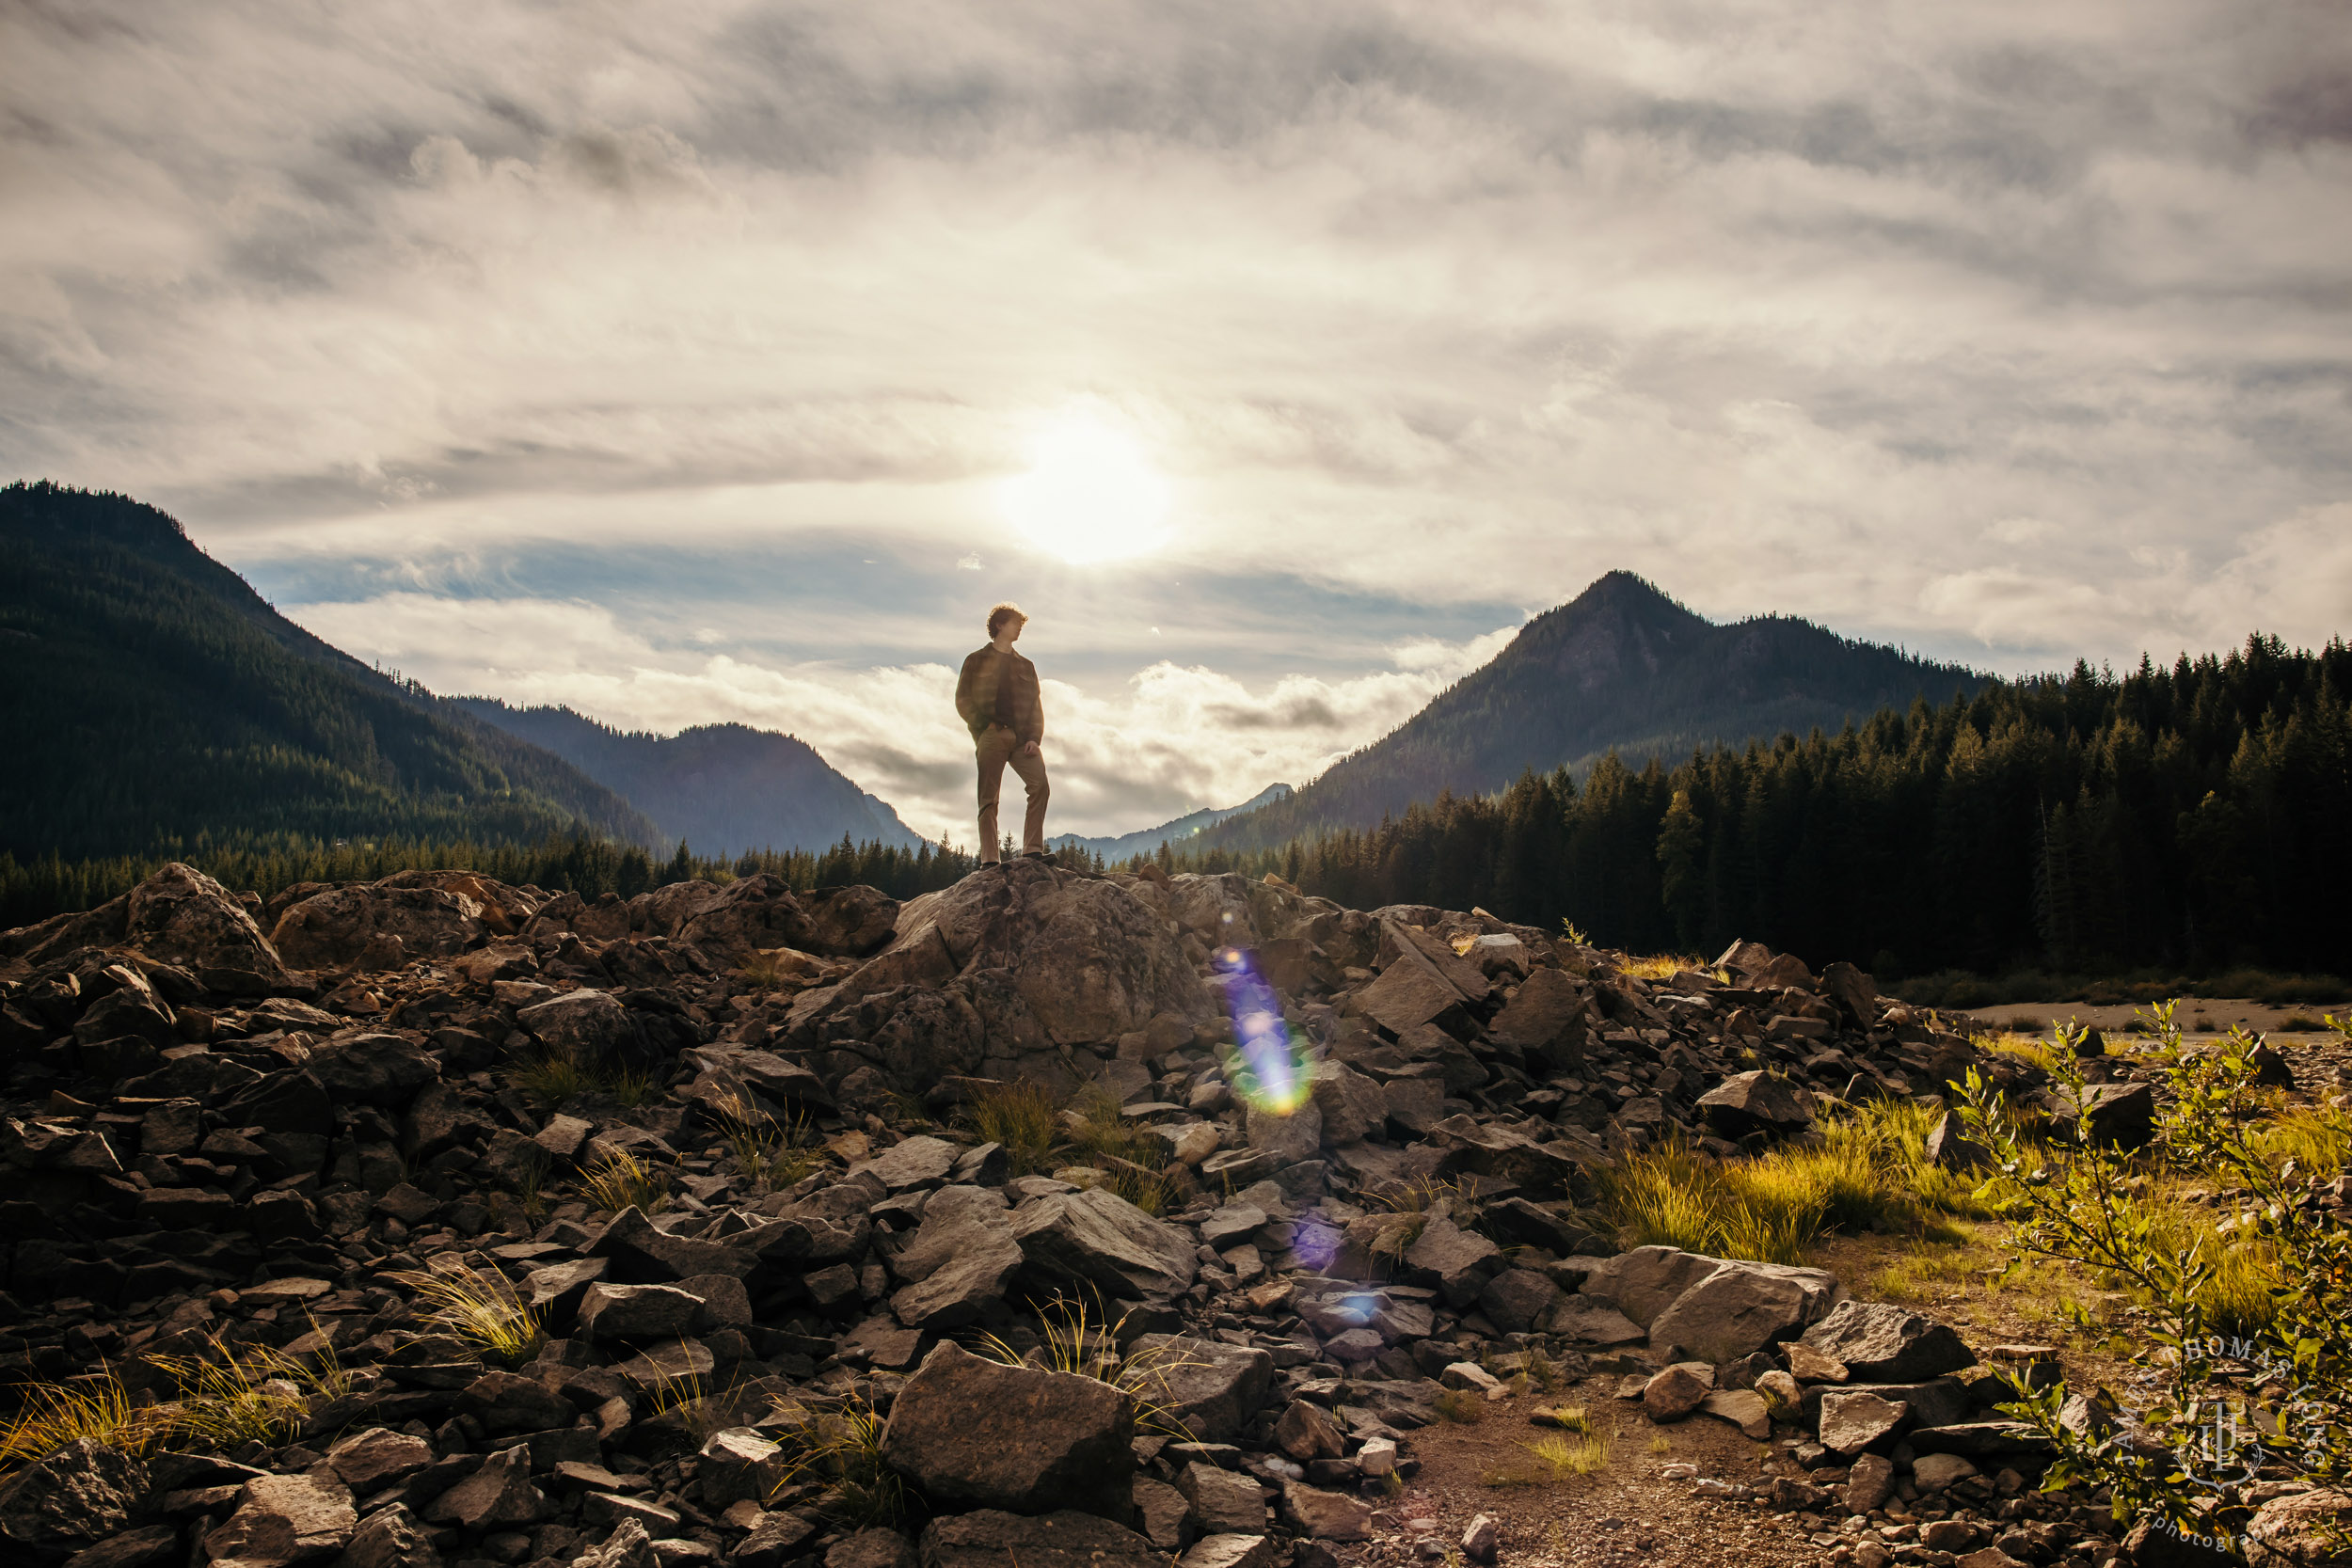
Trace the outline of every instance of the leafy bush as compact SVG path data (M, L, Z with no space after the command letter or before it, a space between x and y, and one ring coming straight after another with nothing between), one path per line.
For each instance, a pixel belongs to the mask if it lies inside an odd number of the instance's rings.
M2066 1384L2019 1394L2004 1410L2040 1426L2058 1450L2045 1487L2083 1481L2110 1489L2118 1517L2154 1512L2186 1533L2233 1537L2249 1512L2242 1485L2258 1471L2341 1488L2352 1476L2352 1231L2329 1211L2310 1203L2302 1152L2342 1153L2344 1132L2312 1116L2265 1123L2278 1098L2261 1085L2256 1037L2236 1029L2213 1046L2186 1051L2170 1003L2149 1010L2170 1095L2161 1106L2156 1145L2139 1154L2026 1130L1974 1071L1965 1088L1963 1114L1970 1134L1993 1151L1998 1169L1982 1192L2009 1222L2013 1271L2051 1259L2082 1265L2139 1296L2144 1318L2114 1346L2143 1372L2144 1407L2128 1413L2102 1404L2069 1417ZM2238 1196L2236 1211L2209 1224L2174 1195L2188 1179ZM2060 1063L2060 1090L2079 1096L2086 1088L2068 1051Z

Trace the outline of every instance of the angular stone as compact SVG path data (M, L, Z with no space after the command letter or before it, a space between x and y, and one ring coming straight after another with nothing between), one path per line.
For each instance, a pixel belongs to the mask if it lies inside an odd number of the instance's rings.
M1810 1094L1789 1079L1760 1069L1731 1075L1701 1097L1697 1103L1710 1129L1722 1137L1736 1139L1756 1131L1781 1136L1802 1131L1813 1122L1813 1105Z
M1497 1040L1513 1045L1551 1070L1572 1072L1581 1066L1586 1041L1585 1011L1590 998L1584 987L1560 970L1541 966L1532 971L1520 985L1517 995L1489 1024L1489 1032Z
M1609 1345L1628 1343L1647 1338L1646 1331L1605 1300L1585 1294L1567 1295L1553 1307L1541 1326L1544 1332L1559 1335L1581 1343Z
M1147 1334L1136 1339L1129 1355L1147 1358L1141 1387L1144 1399L1162 1407L1200 1442L1232 1442L1264 1402L1274 1377L1271 1353L1253 1346L1239 1346L1185 1336Z
M1413 1137L1424 1136L1446 1114L1443 1107L1446 1086L1440 1076L1391 1078L1380 1086L1390 1125Z
M1654 1422L1667 1424L1684 1419L1700 1407L1711 1389L1690 1368L1678 1364L1667 1368L1649 1378L1643 1387L1642 1402L1645 1412Z
M935 1137L917 1135L906 1139L853 1169L872 1174L892 1193L939 1184L948 1177L961 1149L956 1145Z
M824 1560L824 1568L918 1568L916 1549L898 1531L882 1528L867 1528L854 1532L830 1548Z
M1209 1535L1197 1543L1179 1560L1180 1568L1275 1568L1281 1560L1271 1540L1263 1534L1229 1534Z
M485 1433L494 1435L539 1432L572 1425L579 1413L570 1402L532 1377L495 1369L465 1386L457 1400L458 1410L478 1419Z
M1322 1114L1311 1097L1287 1112L1253 1102L1247 1110L1247 1129L1249 1148L1266 1155L1278 1168L1317 1159L1322 1146Z
M1967 1138L1953 1113L1947 1112L1937 1120L1926 1138L1925 1152L1930 1164L1940 1168L1960 1171L1975 1170L1990 1164L1990 1155L1982 1146Z
M1451 1035L1461 1034L1469 1028L1463 995L1417 949L1401 952L1373 983L1355 994L1354 1003L1359 1010L1392 1034L1401 1037L1422 1024L1434 1024Z
M612 1285L597 1283L588 1286L580 1301L578 1318L580 1336L596 1343L633 1342L679 1338L694 1330L704 1304L697 1296L671 1285Z
M1892 1462L1883 1456L1864 1453L1853 1461L1841 1494L1841 1504L1849 1513L1868 1513L1883 1506L1895 1488L1896 1475Z
M1294 1460L1302 1464L1320 1459L1336 1459L1343 1456L1344 1445L1340 1433L1320 1408L1301 1399L1287 1405L1273 1433L1275 1444Z
M1336 1060L1326 1060L1313 1067L1311 1082L1313 1102L1320 1116L1322 1141L1335 1148L1356 1145L1382 1129L1389 1116L1381 1084Z
M1205 1536L1224 1533L1261 1534L1267 1525L1264 1493L1255 1479L1196 1459L1177 1474L1176 1485L1188 1503L1192 1521Z
M1441 1289L1450 1304L1462 1307L1476 1300L1485 1281L1500 1263L1501 1251L1485 1236L1460 1228L1442 1204L1432 1209L1419 1237L1406 1249L1402 1259L1408 1278Z
M335 1561L334 1568L442 1568L443 1559L432 1544L430 1529L403 1503L395 1503L373 1511L359 1524L342 1556Z
M339 1481L319 1481L310 1475L267 1475L246 1482L236 1513L205 1538L206 1548L214 1560L231 1560L253 1568L281 1568L339 1553L350 1541L358 1524L351 1494Z
M1645 1327L1684 1291L1721 1267L1724 1260L1662 1245L1645 1245L1603 1260L1586 1273L1581 1287L1581 1295L1605 1299L1631 1321Z
M1845 1365L1851 1379L1861 1382L1896 1383L1925 1381L1975 1364L1977 1359L1951 1326L1892 1304L1850 1300L1839 1304L1802 1335L1803 1344Z
M306 1066L339 1104L366 1104L395 1111L405 1108L418 1090L439 1077L439 1064L422 1046L399 1035L371 1033L333 1038L313 1048Z
M125 907L124 942L151 957L186 967L210 990L224 994L264 995L289 989L294 984L278 953L246 909L220 883L205 874L176 862L166 864L129 892Z
M1692 1356L1717 1364L1731 1361L1801 1331L1829 1311L1836 1291L1836 1277L1822 1270L1740 1260L1727 1261L1688 1288L1649 1323L1650 1338L1655 1346L1682 1346Z
M1889 1400L1871 1392L1824 1393L1820 1403L1819 1441L1834 1452L1848 1457L1896 1433L1910 1414L1905 1402Z
M655 1554L651 1536L642 1520L632 1517L620 1519L603 1541L576 1558L570 1568L660 1568L661 1560Z
M1507 1333L1534 1331L1564 1296L1558 1286L1540 1273L1526 1269L1506 1269L1486 1284L1479 1299L1480 1308L1496 1326Z
M2243 1533L2249 1568L2335 1568L2352 1557L2340 1544L2352 1534L2352 1495L2339 1490L2317 1489L2278 1497L2263 1504Z
M924 1531L920 1548L922 1568L1169 1568L1171 1560L1144 1538L1106 1519L1084 1513L1063 1511L1031 1518L992 1509L937 1518Z
M364 1497L431 1465L435 1457L431 1445L422 1438L383 1428L373 1428L346 1436L334 1444L327 1451L326 1462L356 1496Z
M548 1499L531 1481L530 1447L519 1444L491 1456L475 1473L440 1495L426 1509L427 1519L476 1531L527 1525L548 1516Z
M651 1346L636 1356L612 1368L614 1374L648 1392L709 1375L715 1369L716 1361L711 1350L699 1340L689 1338Z
M586 1250L590 1256L611 1258L614 1272L635 1282L670 1283L698 1275L722 1274L740 1278L750 1274L763 1257L754 1249L754 1238L764 1236L764 1231L746 1231L731 1239L745 1243L740 1247L660 1231L642 1211L633 1207L616 1215Z
M1136 1522L1141 1531L1159 1550L1181 1553L1195 1534L1186 1499L1176 1487L1140 1475L1132 1481L1131 1492Z
M124 1531L80 1551L65 1560L62 1568L164 1568L181 1557L179 1530L167 1525L158 1525ZM346 1563L351 1560L347 1556L340 1561Z
M533 1140L542 1150L554 1159L569 1161L575 1159L595 1130L591 1122L577 1117L559 1115L554 1117L538 1132Z
M1500 1550L1502 1531L1500 1523L1491 1514L1480 1513L1472 1518L1463 1531L1460 1544L1463 1555L1470 1560L1482 1563L1494 1563Z
M63 1556L126 1529L140 1512L148 1483L146 1468L135 1459L84 1436L24 1466L0 1485L0 1542L33 1560Z
M740 1500L764 1501L776 1488L787 1469L781 1447L750 1427L735 1427L713 1433L699 1449L697 1472L707 1510L717 1513Z
M945 1333L975 1323L1004 1291L1025 1261L1000 1192L974 1186L949 1186L932 1193L914 1238L891 1263L892 1271L907 1284L892 1297L891 1307L900 1323L913 1329Z
M1076 1296L1097 1291L1104 1297L1166 1299L1190 1287L1199 1263L1189 1235L1152 1216L1104 1188L1050 1195L1028 1201L1011 1214L1010 1231L1025 1259L1024 1275L1033 1294L1046 1296L1057 1290Z
M1753 1389L1717 1389L1708 1393L1701 1402L1700 1412L1726 1421L1741 1430L1746 1436L1760 1442L1771 1437L1771 1415L1765 1398Z
M1913 1466L1913 1481L1922 1494L1941 1492L1955 1482L1979 1474L1979 1468L1965 1457L1952 1454L1931 1454L1916 1457Z
M1293 1479L1282 1483L1283 1513L1301 1533L1318 1540L1356 1542L1371 1540L1373 1510L1369 1504L1358 1498L1313 1487Z
M733 1561L739 1568L782 1568L818 1529L814 1522L804 1516L787 1512L766 1513L736 1550Z
M939 1502L1033 1513L1062 1506L1112 1518L1127 1517L1133 1469L1134 1402L1124 1393L1094 1379L1025 1367L1009 1367L977 1356L949 1342L937 1346L898 1394L882 1441L882 1458Z
M1849 1381L1851 1373L1843 1362L1800 1339L1788 1342L1783 1349L1790 1375L1800 1383L1819 1383L1840 1384Z

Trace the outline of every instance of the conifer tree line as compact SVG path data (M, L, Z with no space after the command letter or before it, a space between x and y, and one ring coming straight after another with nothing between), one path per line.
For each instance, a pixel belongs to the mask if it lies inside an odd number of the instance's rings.
M2231 656L2141 666L2120 678L2078 663L2069 676L1994 683L1971 698L1883 713L1839 733L1700 752L1673 768L1604 758L1583 779L1530 773L1491 798L1439 798L1368 831L1336 832L1263 851L1163 855L1166 868L1271 873L1353 908L1415 901L1553 927L1568 919L1599 942L1639 952L1711 952L1740 936L1820 962L1847 958L1887 976L2039 965L2083 974L2164 966L2201 973L2246 965L2345 974L2352 963L2352 652L2341 639L2312 654L2258 635Z

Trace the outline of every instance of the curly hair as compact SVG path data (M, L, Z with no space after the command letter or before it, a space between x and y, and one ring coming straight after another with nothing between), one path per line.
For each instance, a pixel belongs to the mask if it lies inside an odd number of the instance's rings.
M988 634L993 638L997 635L1004 623L1008 620L1026 621L1026 614L1016 605L1008 601L996 605L991 610L987 624Z

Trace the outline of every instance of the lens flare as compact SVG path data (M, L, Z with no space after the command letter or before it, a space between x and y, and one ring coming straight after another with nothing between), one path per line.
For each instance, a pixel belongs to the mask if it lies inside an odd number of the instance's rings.
M1296 1111L1309 1096L1307 1075L1289 1037L1277 991L1259 971L1252 953L1238 944L1229 942L1216 949L1212 962L1223 979L1223 987L1243 1069L1234 1074L1233 1088L1252 1109L1286 1116ZM1223 918L1230 927L1232 915Z

